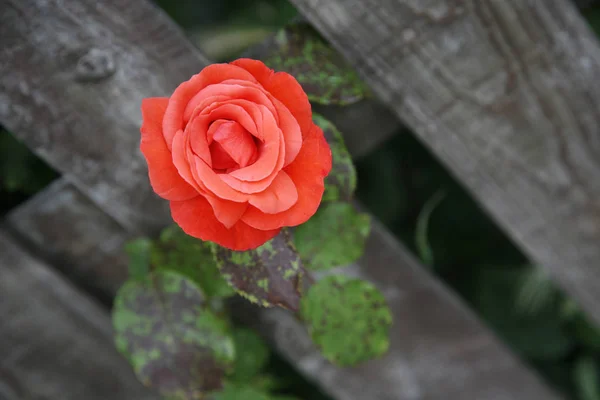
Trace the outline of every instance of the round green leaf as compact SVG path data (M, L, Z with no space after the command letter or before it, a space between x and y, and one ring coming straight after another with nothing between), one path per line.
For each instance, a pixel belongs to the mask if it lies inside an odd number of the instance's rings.
M344 142L342 135L332 123L320 115L313 113L313 120L323 131L332 153L332 167L331 171L325 180L325 191L323 195L322 202L336 201L339 200L350 201L353 197L357 182L356 170L351 157Z
M312 286L302 300L301 307L301 314L308 325L313 341L320 347L325 358L341 366L350 366L369 359L380 356L386 352L389 346L389 331L392 321L391 313L382 294L370 283L344 276L334 275L319 281Z
M221 319L202 307L203 303L202 293L195 283L186 277L170 271L161 271L151 274L145 281L129 281L118 291L113 310L113 323L116 336L115 340L118 350L128 358L138 378L146 385L157 389L161 394L170 398L185 400L199 398L202 393L221 388L224 375L230 368L234 359L234 348L233 341L229 335L227 321Z
M210 244L187 235L176 224L167 228L161 233L160 238L154 246L152 254L152 265L159 270L173 270L189 278L201 287L206 297L228 297L234 295L235 291L231 287L222 277L218 269L212 253Z
M346 105L354 103L364 98L368 92L367 87L340 54L321 38L319 34L307 23L297 23L284 28L277 34L268 48L268 54L262 58L266 65L278 71L284 71L294 76L302 86L311 102L327 105L333 104Z
M260 373L267 363L269 359L270 353L269 349L261 338L252 330L245 328L238 328L232 333L236 351L235 365L232 380L242 383L250 381Z
M240 294L252 302L265 307L278 306L296 311L299 306L301 283L303 271L299 256L285 233L281 233L273 239L253 250L247 251L233 251L217 245L213 246L214 255L220 270L226 281Z
M358 213L350 203L329 203L323 205L309 221L297 227L294 233L294 241L303 262L307 268L314 270L321 270L348 264L357 260L364 252L365 244L370 232L370 218L368 214Z

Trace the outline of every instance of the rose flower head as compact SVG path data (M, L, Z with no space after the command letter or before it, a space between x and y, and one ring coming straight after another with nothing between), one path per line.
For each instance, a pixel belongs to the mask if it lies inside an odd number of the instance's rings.
M299 225L308 220L318 209L324 190L324 180L331 168L331 152L322 131L312 120L311 106L305 93L294 77L284 72L274 72L258 60L240 59L228 64L212 64L179 86L170 97L144 99L142 105L141 150L147 161L151 185L157 194L170 202L172 218L189 235L235 250L246 250L258 247L278 234L282 227Z

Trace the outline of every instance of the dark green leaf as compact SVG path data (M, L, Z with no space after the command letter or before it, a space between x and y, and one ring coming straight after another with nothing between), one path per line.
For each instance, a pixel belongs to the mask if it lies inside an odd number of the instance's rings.
M309 97L310 101L326 105L333 104L345 105L354 103L362 99L367 95L368 89L355 72L347 63L342 56L320 37L318 33L307 23L297 23L282 29L275 37L268 49L268 54L262 58L266 65L276 70L288 72L298 80Z
M254 388L250 386L236 385L232 384L227 384L224 389L220 392L215 394L211 400L273 400L268 394Z
M267 363L269 359L270 353L269 349L261 338L252 330L244 328L238 328L233 333L233 337L236 351L236 355L234 373L231 379L237 382L242 383L253 381L256 376L260 373Z
M519 311L516 305L520 288L529 275L529 268L486 268L481 270L475 301L475 307L484 320L494 329L496 333L512 347L524 356L536 359L557 359L567 354L574 344L572 339L564 330L560 314L558 308L554 302L547 304L533 313L525 314Z
M287 234L284 230L281 234L256 249L248 251L234 251L215 245L213 247L215 258L223 276L238 293L254 303L267 307L276 305L296 311L299 306L301 285L303 270L299 256L290 241Z
M417 250L423 262L427 265L433 265L434 261L434 255L429 242L429 221L433 212L443 199L445 196L445 192L439 191L429 199L425 204L418 217L415 234L415 241Z
M576 337L583 345L594 351L600 352L600 329L593 324L580 310L574 317L572 323L573 330Z
M233 341L229 335L227 321L221 319L202 307L204 299L198 286L188 278L170 271L160 271L152 274L144 281L130 281L121 288L116 298L113 313L113 323L116 335L116 346L130 361L138 378L146 385L157 389L161 394L170 398L183 400L200 399L203 393L222 388L223 375L230 369L234 359L234 348Z
M370 232L370 218L368 214L358 213L350 203L329 203L322 206L310 220L296 228L294 235L294 241L304 265L308 268L314 270L321 270L348 264L355 261L363 254L366 240Z
M129 258L129 274L130 278L138 280L147 278L150 268L150 258L152 247L152 241L147 238L141 238L128 242L125 247L125 250Z
M595 359L590 356L584 356L577 360L574 371L574 380L581 400L600 400L600 370Z
M302 300L301 307L301 315L307 323L313 340L321 349L324 356L329 360L341 366L353 365L384 354L389 346L389 331L392 321L391 313L382 294L371 283L339 275L335 275L324 278L313 285Z
M345 145L342 135L332 123L320 115L313 113L313 120L323 131L332 153L332 168L330 173L325 180L325 192L321 202L335 201L339 200L350 201L353 197L357 182L356 171L351 157Z
M176 225L166 228L161 234L160 239L156 244L152 256L152 262L156 269L174 270L186 276L194 281L200 286L207 297L226 297L234 295L236 293L222 277L218 269L212 253L210 244L187 235Z

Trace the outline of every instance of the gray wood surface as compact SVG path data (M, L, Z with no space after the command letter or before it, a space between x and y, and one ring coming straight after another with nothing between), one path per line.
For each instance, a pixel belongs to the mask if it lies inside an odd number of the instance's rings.
M600 322L600 96L600 45L571 2L564 0L525 1L519 0L448 0L426 1L400 0L291 0L299 9L356 67L382 100L396 112L453 172L533 261L548 269L550 274L596 321Z
M0 228L0 333L0 400L125 400L140 399L155 400L159 398L145 389L135 378L127 362L114 349L109 317L106 310L89 299L88 295L75 288L46 264L34 258L7 236L6 232Z

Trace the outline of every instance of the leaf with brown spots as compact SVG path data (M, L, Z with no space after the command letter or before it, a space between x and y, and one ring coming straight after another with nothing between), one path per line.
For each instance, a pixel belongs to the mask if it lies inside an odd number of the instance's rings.
M225 373L231 368L234 358L234 345L228 331L228 322L222 319L203 307L204 299L199 287L191 280L179 274L169 271L159 271L149 275L146 279L129 281L120 290L115 300L113 312L113 321L116 345L119 351L128 358L141 382L171 399L186 400L197 400L204 399L205 394L222 388Z
M217 245L213 246L214 255L222 275L237 292L252 302L265 307L278 306L295 311L298 310L300 299L300 291L304 270L301 264L299 256L289 238L287 232L283 232L257 249L246 251L233 251Z

